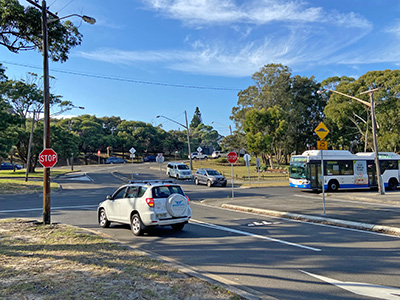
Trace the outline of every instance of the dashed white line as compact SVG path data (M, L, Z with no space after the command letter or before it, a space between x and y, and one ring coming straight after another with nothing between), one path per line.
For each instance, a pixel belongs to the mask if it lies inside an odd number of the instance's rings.
M318 252L323 250L317 248L306 246L303 245L290 242L269 237L255 234L235 229L217 225L212 224L203 222L198 220L191 219L191 221L190 222L200 226L224 231L238 234L242 235L249 236L274 242L275 242L287 245L301 248Z

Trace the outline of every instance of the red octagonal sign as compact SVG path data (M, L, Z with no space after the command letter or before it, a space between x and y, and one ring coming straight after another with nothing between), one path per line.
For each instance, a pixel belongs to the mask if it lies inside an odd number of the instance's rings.
M232 164L236 162L238 158L237 153L235 152L229 152L227 156L227 158L228 162Z
M42 166L46 168L52 168L57 162L57 153L53 150L54 149L48 148L42 151L39 156L39 161Z

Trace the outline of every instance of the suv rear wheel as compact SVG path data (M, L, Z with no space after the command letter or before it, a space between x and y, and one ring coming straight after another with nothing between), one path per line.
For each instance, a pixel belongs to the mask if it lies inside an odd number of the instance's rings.
M199 185L199 181L198 178L195 178L195 184L198 185Z
M136 213L137 214L133 214L131 218L131 229L134 235L137 236L143 235L145 227L141 220L139 215Z
M183 229L185 224L186 223L180 223L176 224L172 224L171 226L173 230L179 231Z

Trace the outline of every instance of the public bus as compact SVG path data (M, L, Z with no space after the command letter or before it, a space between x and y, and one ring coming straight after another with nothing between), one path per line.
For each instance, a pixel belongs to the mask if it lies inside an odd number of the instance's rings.
M336 191L340 189L369 188L379 187L376 174L375 153L360 153L354 154L345 150L323 150L324 176L324 189L331 191ZM300 155L293 155L290 162L289 181L289 185L296 188L318 190L322 189L321 182L322 182L321 169L321 150L309 150ZM399 185L400 179L400 156L392 152L379 152L379 158L382 180L386 189L396 190Z

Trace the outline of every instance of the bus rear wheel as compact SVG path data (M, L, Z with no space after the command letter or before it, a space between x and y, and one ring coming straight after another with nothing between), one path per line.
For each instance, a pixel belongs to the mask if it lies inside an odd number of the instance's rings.
M330 180L332 181L329 181L328 186L328 191L333 192L334 192L338 191L339 187L339 185L338 181L334 180Z
M391 190L396 190L398 185L398 181L394 178L391 178L388 183L388 189Z

